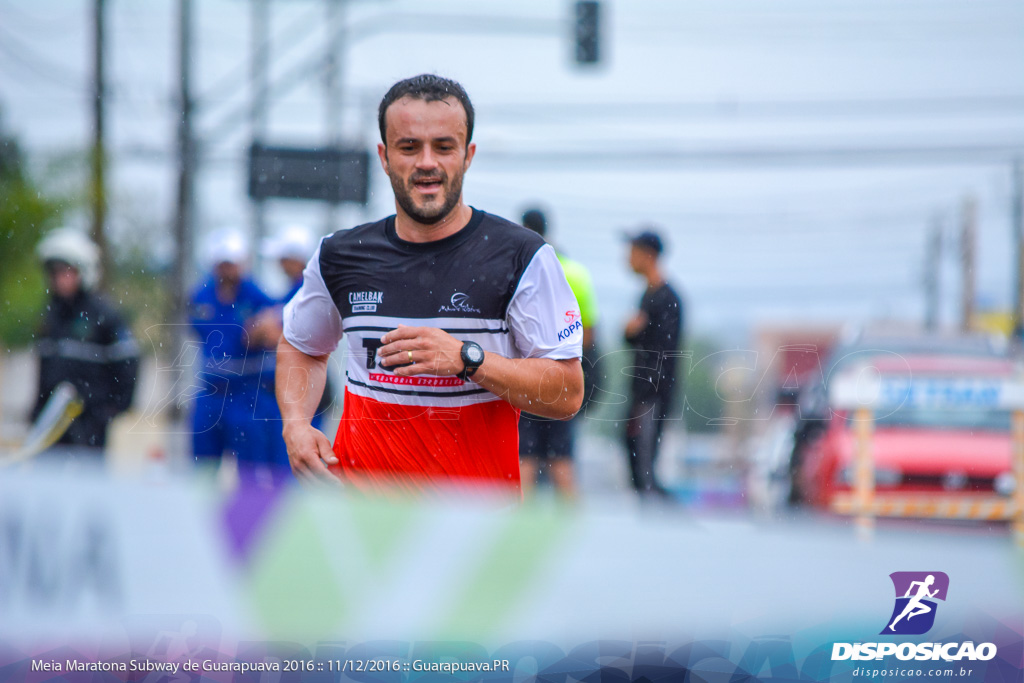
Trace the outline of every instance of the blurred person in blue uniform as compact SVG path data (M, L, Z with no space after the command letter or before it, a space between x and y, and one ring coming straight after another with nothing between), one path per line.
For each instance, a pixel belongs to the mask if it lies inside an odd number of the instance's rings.
M37 246L37 254L45 269L49 296L36 347L40 359L37 398L31 416L34 421L40 414L56 387L64 380L73 384L83 404L83 411L70 425L57 442L53 455L102 456L112 418L130 408L134 392L139 360L138 346L131 332L112 305L93 291L99 279L100 250L84 233L65 227L50 232Z
M275 317L265 320L267 336L274 336L275 344L283 329L282 306L292 299L303 285L303 273L307 264L319 247L319 239L310 228L296 223L285 227L272 236L266 239L261 252L265 258L277 261L288 280L288 290L278 302L280 306L277 310L267 313ZM328 375L323 395L312 422L314 428L322 430L324 418L329 412L333 404L334 393L331 379ZM273 394L267 399L275 400Z
M273 398L275 377L273 347L277 340L260 321L261 314L277 304L244 272L249 253L249 241L241 231L224 228L210 236L202 257L211 265L211 271L190 298L190 323L200 342L201 356L193 418L193 454L198 464L219 464L225 453L233 453L243 480L253 478L259 482L277 481L291 475L281 431L281 416Z
M677 378L676 365L682 348L684 311L681 297L667 281L660 260L664 250L664 242L656 230L646 227L634 234L626 235L630 244L629 263L631 270L645 280L647 286L638 309L627 323L625 329L625 340L634 350L634 366L630 369L633 379L630 390L630 403L626 426L626 443L633 487L642 496L658 496L670 498L670 494L656 478L656 464L664 427L673 404Z

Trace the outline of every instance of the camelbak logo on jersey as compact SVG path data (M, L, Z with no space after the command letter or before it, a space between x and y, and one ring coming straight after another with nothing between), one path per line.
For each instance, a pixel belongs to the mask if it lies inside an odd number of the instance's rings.
M895 572L889 575L894 585L896 599L892 614L880 634L921 635L931 629L934 623L937 607L936 599L945 601L949 584L949 577L944 572Z
M479 309L470 305L469 300L469 295L461 292L457 292L451 296L450 305L443 304L439 307L438 312L451 313L480 313Z
M383 292L379 291L364 291L362 292L350 292L348 296L348 300L353 313L361 313L376 312L378 304L382 303Z
M563 341L569 338L574 332L578 330L582 330L582 325L581 321L577 320L571 324L567 327L560 331L558 335L558 340Z

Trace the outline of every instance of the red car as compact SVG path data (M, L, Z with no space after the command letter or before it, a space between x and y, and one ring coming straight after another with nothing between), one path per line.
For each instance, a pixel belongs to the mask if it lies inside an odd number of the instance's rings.
M858 367L854 372L867 373L868 384L872 383L883 403L872 414L871 452L873 457L875 488L881 498L887 493L915 494L921 497L983 495L1009 497L1014 489L1009 410L999 406L1008 383L1018 378L1018 368L1006 358L889 354ZM835 410L821 437L808 444L795 477L805 501L820 507L832 507L838 494L852 492L857 438L851 413Z

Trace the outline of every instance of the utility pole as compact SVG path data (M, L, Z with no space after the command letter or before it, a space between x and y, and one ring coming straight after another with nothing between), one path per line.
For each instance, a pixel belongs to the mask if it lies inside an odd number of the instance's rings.
M346 40L344 33L347 0L326 0L326 9L327 41L325 48L326 121L327 143L332 146L340 148L342 140L343 122L343 91L344 47ZM332 233L339 228L340 204L329 204L326 213L325 233Z
M93 0L93 90L92 94L93 138L90 157L91 167L90 200L92 211L91 237L99 247L101 256L100 273L101 283L107 283L109 276L111 259L109 254L105 231L106 210L105 167L106 166L105 137L105 10L106 0Z
M251 63L250 67L251 87L251 98L250 117L251 139L254 145L263 143L266 135L269 82L269 57L271 48L269 34L269 0L253 0L251 19ZM260 245L266 233L265 206L263 200L254 200L252 204L252 264L256 273L260 272L261 258Z
M1024 331L1024 161L1018 158L1014 164L1012 198L1013 203L1012 212L1012 225L1015 260L1015 271L1016 278L1013 301L1012 322L1012 333L1015 340L1020 340Z
M962 281L961 324L961 332L970 332L974 311L975 289L975 249L976 239L977 205L973 197L968 196L964 201L962 213L961 250Z
M932 220L929 230L925 261L924 276L924 282L926 306L925 317L925 328L930 331L937 331L939 327L940 317L941 283L942 252L943 227L941 218L937 214Z
M192 23L191 0L178 0L179 20L178 30L179 84L179 117L177 129L178 175L178 191L174 227L175 245L176 249L172 285L172 331L171 348L181 366L173 368L183 372L191 372L191 367L185 367L186 329L189 277L191 270L194 174L196 154L192 121L194 104L191 89ZM173 420L180 419L180 407L176 401L171 407Z

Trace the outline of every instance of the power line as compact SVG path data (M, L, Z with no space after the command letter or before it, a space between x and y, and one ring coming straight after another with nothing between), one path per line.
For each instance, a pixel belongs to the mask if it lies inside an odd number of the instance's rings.
M927 117L1000 112L1024 114L1024 94L989 94L979 95L924 96L909 98L893 98L762 100L615 102L589 102L483 103L476 109L489 119L506 119L517 121L528 119L551 119L575 125L581 120L628 118L632 120L658 118L672 119L687 118L794 118L907 116Z
M779 146L702 148L698 149L672 148L645 149L641 148L608 149L528 150L490 150L476 159L477 164L497 163L517 166L572 167L579 170L603 172L606 165L615 165L619 170L640 164L649 169L651 165L683 167L700 167L702 171L733 169L738 166L750 168L767 167L802 167L956 165L986 163L1009 163L1024 153L1024 141L1010 141L1005 143L892 145L886 146L827 146L811 147Z
M76 16L55 16L50 10L45 17L30 14L13 3L9 2L3 4L2 10L5 15L16 15L15 20L22 25L18 32L22 34L27 23L27 31L44 32L50 35L57 33L62 33L80 25L80 19ZM5 17L5 21L0 21L0 25L10 26L14 23Z
M302 43L304 39L310 36L319 23L314 17L320 13L320 8L315 7L284 29L275 41L274 36L268 36L266 41L255 49L261 54L268 54L274 42L285 46L277 53L277 57L283 56ZM221 98L247 85L249 80L249 63L248 58L237 63L223 75L210 87L196 97L197 105L201 107L206 103L214 103L228 101Z
M36 76L57 85L78 90L84 94L86 89L84 84L86 77L48 59L12 34L0 23L0 31L3 35L0 41L0 50L10 60Z
M394 32L413 30L418 34L449 34L464 35L468 32L479 34L541 35L564 31L564 22L557 20L527 18L511 16L481 16L418 14L401 14L372 17L342 28L338 33L347 37L349 45L372 36L383 31ZM311 77L324 59L323 53L315 53L309 58L295 64L275 80L266 93L267 98L280 98L285 96ZM219 144L249 113L247 104L235 108L210 127L202 136L212 144ZM336 34L330 37L330 43L335 45L340 37Z

